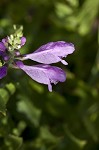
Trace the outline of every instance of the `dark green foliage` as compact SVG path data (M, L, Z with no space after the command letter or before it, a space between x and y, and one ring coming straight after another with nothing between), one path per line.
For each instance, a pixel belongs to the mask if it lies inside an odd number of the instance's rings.
M53 87L53 93L48 93L47 86L39 84L31 80L26 74L19 70L10 69L7 76L4 79L0 80L0 150L99 150L99 51L97 47L98 23L99 23L98 12L99 0L27 0L19 0L15 1L11 0L0 0L0 39L12 33L13 24L24 25L24 35L27 39L27 43L21 50L22 54L32 52L40 46L50 41L55 41L62 40L74 43L76 49L74 54L69 56L66 58L69 64L68 66L64 66L59 63L58 66L63 67L67 74L67 81L64 83L60 83ZM32 65L36 63L31 61L26 62L27 63Z

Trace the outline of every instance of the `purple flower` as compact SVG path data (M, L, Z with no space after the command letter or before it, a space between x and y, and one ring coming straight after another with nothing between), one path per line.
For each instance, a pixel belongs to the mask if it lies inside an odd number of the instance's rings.
M7 37L3 39L2 38L2 42L5 46L8 42L8 38Z
M0 79L1 79L7 75L7 67L6 66L2 66L1 68L0 66Z
M39 63L48 64L56 63L61 61L64 65L65 65L69 64L64 60L62 60L63 57L67 57L68 54L72 54L74 51L74 45L71 43L67 43L63 41L59 41L57 42L50 42L44 45L39 48L34 52L30 54L24 55L24 58L22 59L29 59L39 62Z
M6 48L3 42L0 42L0 52L4 52L6 49Z
M48 65L39 64L39 65L30 66L24 65L21 61L17 61L16 64L20 69L21 69L27 74L34 80L38 82L43 84L47 84L48 86L49 91L50 91L51 93L52 89L51 83L54 83L55 84L60 81L60 82L64 82L66 80L66 76L64 71L58 67L56 67Z
M8 38L2 39L2 42L0 42L0 56L2 57L3 61L4 62L2 67L0 67L0 79L1 79L7 75L7 70L9 66L14 66L12 67L20 69L22 70L27 74L34 80L40 83L48 85L49 92L50 91L52 91L52 85L50 84L54 83L55 84L59 82L64 82L66 79L66 75L64 71L61 68L49 65L50 64L55 63L60 61L64 64L67 65L67 62L64 60L62 60L63 57L67 57L67 55L73 53L74 49L74 45L70 43L67 43L63 41L53 42L48 43L44 45L39 48L34 52L30 54L25 55L21 55L19 49L14 49L14 51L12 51L13 47L11 44L10 38L8 37L9 40L6 39ZM22 60L27 60L25 59L30 59L38 62L43 64L40 64L32 66L28 66L23 64ZM20 48L25 44L26 40L26 38L25 37L21 37L20 40L21 41L17 43L16 47L20 47Z
M25 45L26 41L26 39L27 38L23 37L21 39L21 46Z

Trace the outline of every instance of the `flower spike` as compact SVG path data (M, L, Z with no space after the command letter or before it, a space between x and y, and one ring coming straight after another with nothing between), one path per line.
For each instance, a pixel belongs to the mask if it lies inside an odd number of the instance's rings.
M16 26L14 26L14 28L15 32L7 37L2 39L0 43L0 56L1 60L0 75L0 79L4 78L7 74L7 69L10 67L16 68L22 70L34 80L40 83L48 85L48 89L51 93L52 89L52 84L56 84L59 82L64 82L66 79L66 75L64 71L61 68L54 66L49 65L53 63L61 62L65 65L69 64L64 60L62 59L68 55L73 53L75 49L73 44L71 43L63 42L65 41L50 42L44 45L39 48L34 52L29 54L23 55L21 55L20 48L26 43L26 39L23 35L23 31L22 33L23 27L21 26L18 30ZM22 61L28 59L41 63L41 64L36 65L32 66L24 65Z

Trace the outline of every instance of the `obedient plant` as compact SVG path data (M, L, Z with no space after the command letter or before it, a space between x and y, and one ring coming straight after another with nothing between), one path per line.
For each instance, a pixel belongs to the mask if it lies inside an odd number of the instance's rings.
M54 83L55 84L59 82L64 82L66 79L66 75L64 71L61 68L54 66L49 65L53 63L61 62L65 65L69 64L62 58L67 57L68 54L72 54L74 51L74 45L71 43L67 43L63 41L51 42L48 43L42 46L32 53L31 54L21 55L20 50L22 46L26 43L26 39L23 35L22 30L23 32L23 27L20 27L18 30L14 24L14 34L12 34L1 40L0 45L0 56L2 64L0 68L0 79L1 79L7 75L7 69L10 67L21 69L27 74L34 80L40 83L48 85L49 92L50 91L52 91L52 85L50 84ZM23 61L29 59L37 62L42 64L39 64L31 66L25 65L24 66Z

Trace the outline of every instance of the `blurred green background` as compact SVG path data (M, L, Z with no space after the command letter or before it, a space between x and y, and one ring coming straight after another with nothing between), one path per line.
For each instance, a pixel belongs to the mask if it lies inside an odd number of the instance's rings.
M98 25L99 21L98 14L98 8L99 0L28 0L0 0L0 39L12 33L13 24L24 25L24 35L27 39L27 44L20 50L23 54L32 52L42 45L51 41L63 40L68 42L72 42L75 46L75 52L67 57L66 59L69 64L68 66L64 66L60 63L56 64L67 72L67 80L63 83L59 83L53 87L53 93L48 92L47 86L39 84L32 79L20 70L9 69L8 74L4 79L0 80L0 150L99 150L99 77L99 64L98 35ZM34 62L30 62L28 63L34 64Z

